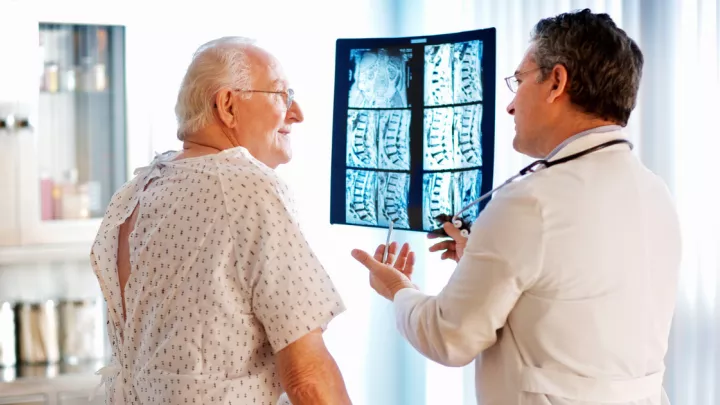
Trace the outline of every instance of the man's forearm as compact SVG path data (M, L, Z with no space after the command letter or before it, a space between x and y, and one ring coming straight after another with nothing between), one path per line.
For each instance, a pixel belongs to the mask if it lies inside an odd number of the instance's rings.
M334 359L325 346L322 337L322 332L318 329L301 338L279 352L277 356L277 369L281 383L293 405L307 405L311 404L326 405L346 405L351 404L341 373Z
M287 379L283 383L284 387L289 398L293 405L307 405L311 404L324 405L342 405L351 404L341 373L334 360L330 357L319 364L304 368L302 373L289 374Z

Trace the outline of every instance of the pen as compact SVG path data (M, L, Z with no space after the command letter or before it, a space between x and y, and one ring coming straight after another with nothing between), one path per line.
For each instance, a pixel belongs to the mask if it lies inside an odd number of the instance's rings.
M383 259L383 263L387 263L389 245L393 228L393 223L392 219L389 223L389 226L384 250Z

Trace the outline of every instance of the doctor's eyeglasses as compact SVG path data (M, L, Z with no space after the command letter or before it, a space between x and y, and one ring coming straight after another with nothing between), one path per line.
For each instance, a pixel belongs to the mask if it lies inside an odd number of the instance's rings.
M237 91L244 92L257 93L274 94L285 95L286 108L289 110L293 103L294 97L294 93L293 89L289 89L281 91L254 90L237 89Z
M515 74L504 79L508 87L512 93L516 93L520 83L518 79L518 76L522 75L543 69L543 67L537 67L537 68L515 73Z

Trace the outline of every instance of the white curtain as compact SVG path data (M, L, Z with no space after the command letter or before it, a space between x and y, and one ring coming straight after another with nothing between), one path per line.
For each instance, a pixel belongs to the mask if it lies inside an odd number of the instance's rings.
M638 105L629 123L628 130L639 154L648 167L666 180L675 196L682 223L684 247L676 314L670 338L665 385L673 405L717 405L720 401L720 183L715 176L720 139L720 130L717 124L720 113L720 29L720 0L655 0L651 1L619 0L594 1L476 0L426 0L420 2L400 1L397 35L426 35L493 27L497 28L497 82L496 155L495 180L496 184L513 174L529 160L512 151L511 140L514 133L511 118L505 110L512 97L501 78L511 75L519 63L527 46L531 28L539 19L575 9L589 8L595 12L606 12L637 41L644 53L646 62ZM475 404L471 365L463 369L449 369L425 361L425 404ZM438 291L453 270L424 254L424 286L426 291Z

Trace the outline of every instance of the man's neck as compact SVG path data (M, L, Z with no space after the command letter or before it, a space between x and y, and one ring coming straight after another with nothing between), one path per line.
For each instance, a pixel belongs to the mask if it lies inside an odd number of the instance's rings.
M202 148L207 149L213 149L217 151L220 151L240 146L234 138L228 134L224 133L221 129L214 125L211 125L203 129L187 135L184 139L183 146L184 149Z
M554 129L552 134L548 134L547 141L543 148L543 155L546 156L568 139L583 132L604 126L613 125L618 125L617 123L606 120L594 118L574 120L565 121L564 125Z

